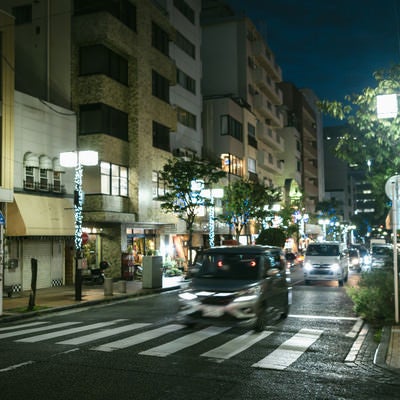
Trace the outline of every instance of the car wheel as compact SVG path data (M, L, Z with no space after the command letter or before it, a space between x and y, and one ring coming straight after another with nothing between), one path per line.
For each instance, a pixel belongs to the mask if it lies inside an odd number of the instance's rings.
M308 285L306 286L310 285L310 281L309 280L305 280L305 285Z
M339 280L338 283L339 287L342 287L344 284L344 280L342 279L343 280Z
M265 328L267 324L267 317L266 306L262 307L261 307L257 315L257 318L255 323L253 327L253 330L256 332L262 332Z

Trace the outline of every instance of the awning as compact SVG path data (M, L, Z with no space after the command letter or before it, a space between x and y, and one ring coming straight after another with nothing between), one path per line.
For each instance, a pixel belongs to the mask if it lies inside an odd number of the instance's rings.
M72 199L22 194L14 193L14 202L7 205L6 224L6 232L7 236L74 236L75 231L74 224L74 213Z

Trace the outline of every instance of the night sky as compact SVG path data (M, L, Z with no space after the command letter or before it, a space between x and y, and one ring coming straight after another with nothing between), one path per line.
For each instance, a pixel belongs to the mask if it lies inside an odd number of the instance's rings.
M313 89L320 99L333 100L342 100L346 94L360 93L364 87L374 86L373 72L400 62L400 0L226 0L237 11L244 11L263 35L275 55L277 63L282 67L283 80L292 82L299 88L307 87Z

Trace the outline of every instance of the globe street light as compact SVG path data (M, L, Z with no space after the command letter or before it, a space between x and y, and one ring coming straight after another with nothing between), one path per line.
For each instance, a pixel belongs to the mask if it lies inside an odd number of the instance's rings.
M98 152L89 150L87 151L77 151L60 153L60 165L64 167L75 167L74 192L74 207L75 229L74 241L75 247L75 300L81 301L82 297L82 244L83 196L84 196L82 188L83 166L93 166L98 164Z
M393 243L393 257L394 279L394 290L395 312L395 320L396 324L399 323L399 303L398 280L398 261L397 256L398 252L397 248L398 206L399 175L390 178L386 183L385 189L388 196L392 201L392 221ZM396 94L392 94L388 95L381 95L377 96L377 116L379 119L386 118L395 118L398 113L398 102Z

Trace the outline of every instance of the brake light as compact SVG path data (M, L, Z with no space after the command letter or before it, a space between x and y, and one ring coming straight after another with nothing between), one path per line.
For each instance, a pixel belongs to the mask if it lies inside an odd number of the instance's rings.
M217 267L220 268L224 265L223 264L222 260L219 260L217 263Z
M249 264L251 267L255 267L256 265L256 261L255 260L251 260Z

